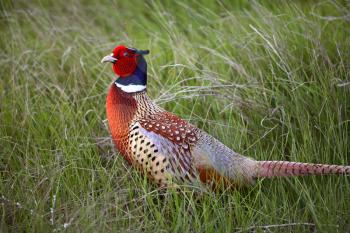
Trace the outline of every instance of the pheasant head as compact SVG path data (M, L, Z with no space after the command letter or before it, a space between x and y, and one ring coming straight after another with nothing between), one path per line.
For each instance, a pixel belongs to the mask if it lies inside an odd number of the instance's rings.
M107 62L111 62L114 73L119 77L116 81L115 84L125 92L129 93L142 91L146 89L147 81L147 64L143 56L149 53L149 50L140 50L122 45L118 45L120 46L115 47L112 53L104 57L101 61L102 63Z

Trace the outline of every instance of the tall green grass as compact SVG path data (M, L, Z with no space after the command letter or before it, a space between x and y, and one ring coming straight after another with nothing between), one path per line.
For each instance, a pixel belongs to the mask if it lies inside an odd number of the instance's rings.
M120 43L152 51L147 57L149 68L149 94L157 103L208 132L241 154L264 160L287 160L323 163L350 164L350 79L350 29L349 22L350 6L347 1L234 1L98 1L1 1L0 49L0 231L5 232L125 232L253 232L350 232L350 180L348 176L306 177L266 180L260 181L250 189L216 193L195 191L185 187L178 191L161 192L126 164L115 150L109 136L105 112L105 100L106 92L114 77L110 67L100 64L100 59Z

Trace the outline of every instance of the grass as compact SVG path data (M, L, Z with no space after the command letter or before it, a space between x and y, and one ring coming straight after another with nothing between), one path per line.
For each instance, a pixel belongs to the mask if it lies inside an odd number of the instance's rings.
M264 1L205 1L201 2L143 1L43 1L1 1L0 42L0 161L0 232L125 232L253 232L350 232L350 176L304 177L260 181L250 189L215 193L194 191L188 188L161 193L125 163L115 150L109 138L105 112L105 98L107 89L114 78L110 66L100 65L100 59L120 43L152 51L147 57L149 65L149 95L163 107L190 121L242 154L263 160L286 160L341 164L350 164L350 70L349 3L345 1L283 1L271 3Z

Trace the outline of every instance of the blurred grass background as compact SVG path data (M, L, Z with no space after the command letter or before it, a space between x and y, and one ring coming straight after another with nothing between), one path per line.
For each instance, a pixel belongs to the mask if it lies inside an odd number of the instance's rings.
M20 1L1 1L0 42L0 203L0 232L11 232L202 232L350 232L350 176L304 177L260 181L251 189L213 193L199 193L185 188L178 192L169 191L162 194L126 164L113 148L106 125L105 106L106 91L114 78L110 65L100 65L100 59L121 43L141 49L150 49L152 53L146 57L149 67L149 94L158 104L197 125L240 153L257 159L286 160L321 163L350 164L350 89L350 25L350 1L155 1Z

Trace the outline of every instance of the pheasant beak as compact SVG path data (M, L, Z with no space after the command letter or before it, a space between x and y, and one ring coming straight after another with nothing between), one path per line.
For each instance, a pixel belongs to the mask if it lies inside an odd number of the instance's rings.
M114 57L113 58L113 53L111 54L106 56L102 58L101 63L108 62L114 63L118 60Z

